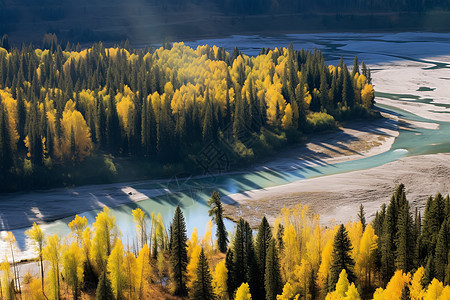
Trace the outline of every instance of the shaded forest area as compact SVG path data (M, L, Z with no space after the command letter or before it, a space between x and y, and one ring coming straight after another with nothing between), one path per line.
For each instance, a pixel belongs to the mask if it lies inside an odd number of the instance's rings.
M308 207L299 204L291 208L284 208L272 226L264 216L255 234L247 221L241 218L231 234L224 226L222 205L219 193L213 192L208 202L210 218L203 237L199 236L196 227L188 240L184 214L178 205L167 231L160 214L148 213L137 207L132 213L136 227L136 236L122 239L115 217L107 207L97 214L95 222L89 228L86 217L77 216L68 225L72 231L68 236L46 235L36 223L25 233L30 239L40 266L40 274L27 274L21 282L18 276L17 267L12 258L17 246L13 234L9 232L6 240L10 247L10 264L6 261L1 264L2 292L4 299L13 299L20 293L26 299L91 299L95 294L95 299L255 299L278 300L307 299L346 300L373 299L431 299L442 300L450 298L450 199L439 194L429 197L422 217L418 210L410 207L404 186L400 184L395 190L388 205L383 204L372 222L368 223L361 204L356 222L331 226L320 225L320 216L312 214Z
M32 47L0 49L0 157L2 190L68 184L107 182L116 179L119 171L115 165L134 160L141 176L155 175L164 176L176 171L202 172L207 173L226 171L232 167L275 152L287 144L301 141L303 134L336 128L337 121L379 116L372 108L374 93L368 68L356 58L350 72L342 60L337 66L327 66L320 51L294 50L292 46L273 50L263 48L257 57L248 57L235 49L231 54L218 47L203 46L193 49L181 43L165 45L159 49L132 50L125 43L123 47L105 48L100 42L83 51L69 44L64 52L58 44L54 35L47 35L45 50ZM1 43L8 48L6 36Z
M288 0L269 1L265 0L227 0L223 1L211 0L157 0L135 1L69 0L65 1L47 0L37 2L29 0L25 1L4 0L0 2L0 33L9 34L15 43L19 45L23 42L39 43L45 33L56 33L64 41L90 43L100 41L112 43L129 38L133 45L146 45L163 42L167 39L173 41L197 40L202 38L220 37L239 34L250 34L273 35L291 33L320 32L343 32L430 31L446 31L450 30L449 17L449 0L421 1L417 0L399 1L378 0L374 1Z

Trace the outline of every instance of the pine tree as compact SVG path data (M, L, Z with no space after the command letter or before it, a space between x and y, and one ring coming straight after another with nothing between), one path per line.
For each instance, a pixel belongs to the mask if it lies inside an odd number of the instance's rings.
M238 223L236 230L235 238L233 243L234 247L233 254L233 264L234 282L235 286L240 286L243 282L248 282L254 294L257 287L257 274L259 274L258 266L256 262L255 253L253 243L253 235L249 223L241 218Z
M225 227L223 220L223 210L222 205L218 191L213 191L209 200L208 201L208 205L211 207L209 211L209 215L213 220L216 224L216 234L218 247L220 252L226 253L227 249L228 241L228 234Z
M175 211L175 214L172 222L170 236L170 255L169 259L170 263L170 275L172 282L172 294L180 296L184 296L187 294L186 281L186 268L188 263L187 250L187 243L186 226L184 217L179 205L178 205Z
M227 284L227 291L229 299L232 299L233 297L234 292L237 288L234 269L234 262L233 249L229 248L226 254L225 262L225 266L228 271Z
M277 295L281 293L283 288L281 272L278 254L278 250L277 250L275 241L272 237L269 242L267 254L266 258L265 271L265 279L264 283L265 289L265 299L269 300L273 300L277 299Z
M450 235L448 227L449 227L448 223L449 223L448 219L444 221L439 232L436 245L435 254L435 272L436 278L440 281L445 283L446 277L446 272L448 268L449 248L449 237Z
M355 265L355 263L351 256L352 245L348 236L348 233L343 224L341 224L335 236L333 246L333 250L331 264L331 271L329 288L334 289L337 282L340 274L343 269L345 269L348 275L348 279L350 282L354 282L356 278L353 270Z
M363 227L363 231L365 230L366 226L366 219L365 217L364 206L361 204L359 209L358 218L361 223Z
M254 294L254 297L260 299L265 299L265 291L264 287L266 266L266 260L269 249L269 244L272 239L272 234L270 226L265 216L264 216L258 229L258 233L256 239L256 244L255 249L256 255L256 259L258 266L259 275L258 282L258 287L257 294Z
M11 139L8 122L8 115L6 110L1 102L1 96L0 99L0 164L2 171L7 172L12 165L13 159L11 146Z
M351 78L346 65L344 64L343 72L342 95L342 100L351 110L354 106L354 92L352 82L352 78Z
M100 276L96 292L96 300L111 300L115 298L113 292L110 280L109 280L105 270Z
M405 273L409 272L414 268L413 262L414 260L415 242L413 230L413 222L412 217L409 210L409 204L407 201L403 206L398 213L397 229L395 242L396 246L395 259L395 265L397 269L401 270Z
M423 286L428 286L436 275L435 271L435 267L434 258L432 254L429 254L429 255L426 260L426 263L424 275L422 283L423 283Z
M387 283L394 274L395 270L395 255L397 252L397 242L398 222L399 214L407 203L405 192L405 188L403 184L397 186L391 198L390 203L386 211L383 224L382 235L380 236L381 244L381 273L383 281ZM407 218L409 211L409 204L408 207L408 213L404 210L404 221L402 221L409 230L411 229L410 216ZM410 243L405 241L405 247L409 247ZM405 235L403 232L403 238Z
M199 260L196 272L197 274L197 279L194 283L193 288L191 295L191 298L197 300L197 299L202 300L211 300L216 298L212 286L212 279L208 264L203 248L202 247L200 254Z
M445 218L445 203L442 196L439 192L434 198L430 197L428 198L425 210L422 234L420 238L422 259L430 253L434 254L435 249L439 232L442 224Z
M359 68L358 57L356 56L355 55L354 62L351 75L353 79L357 73L360 73Z

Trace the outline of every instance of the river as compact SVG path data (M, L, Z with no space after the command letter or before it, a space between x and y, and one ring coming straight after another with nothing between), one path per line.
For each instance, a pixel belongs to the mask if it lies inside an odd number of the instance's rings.
M384 104L377 104L380 110L388 110L402 119L434 125L402 129L390 150L381 154L366 158L333 164L316 164L312 166L306 161L304 167L284 170L264 170L213 175L193 178L173 178L167 181L148 183L131 183L126 190L144 197L154 191L172 191L137 202L122 205L112 208L112 212L116 217L125 244L131 243L135 236L135 225L132 221L131 211L139 206L148 214L161 212L167 227L171 219L176 205L180 204L186 218L188 235L196 226L201 236L204 232L208 217L206 201L212 190L217 190L224 195L271 187L304 179L376 167L399 159L406 156L450 152L450 91L448 87L450 78L450 34L422 33L376 34L304 34L273 37L247 36L234 36L227 38L190 42L185 44L194 47L205 44L223 46L230 53L236 45L246 55L257 55L261 48L287 47L291 41L296 49L304 48L311 51L315 47L323 52L328 64L336 64L342 55L347 64L351 67L355 54L371 68L376 94L376 100ZM74 217L70 216L41 225L46 234L56 234L66 237L70 231L67 225ZM24 232L27 228L12 229L22 251L18 256L23 259L32 256ZM45 192L40 192L41 201L36 201L36 211L44 211L47 204ZM99 210L95 209L79 213L92 224ZM0 242L0 255L4 257L6 249L4 242ZM9 212L4 210L0 214L3 220ZM228 221L227 226L231 231L234 225Z

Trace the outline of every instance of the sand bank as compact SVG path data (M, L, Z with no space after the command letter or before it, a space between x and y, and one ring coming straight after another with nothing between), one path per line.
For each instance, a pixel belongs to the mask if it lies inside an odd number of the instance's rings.
M422 210L428 196L440 192L446 195L450 190L450 167L449 162L450 154L434 154L402 158L402 159L375 168L303 180L270 188L250 191L244 194L236 194L228 196L239 204L235 205L225 205L225 215L234 219L243 216L255 227L264 214L271 222L278 216L281 208L294 206L299 203L310 206L312 212L320 214L322 224L339 223L345 223L356 219L360 204L364 205L366 212L366 218L370 221L382 203L388 203L396 185L403 182L406 186L407 198L410 202L412 208L417 207Z

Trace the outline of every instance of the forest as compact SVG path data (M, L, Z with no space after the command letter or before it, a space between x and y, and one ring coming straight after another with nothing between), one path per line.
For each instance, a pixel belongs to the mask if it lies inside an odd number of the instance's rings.
M355 57L351 71L342 60L335 66L327 65L320 51L294 50L292 44L287 48L263 49L257 57L246 56L236 48L231 54L218 47L205 45L193 49L181 43L165 43L161 48L131 49L127 43L111 48L105 48L101 42L83 50L77 45L67 44L64 51L59 45L55 35L47 34L42 49L24 45L20 48L11 47L6 36L1 40L0 57L0 191L79 184L109 182L120 179L130 170L140 173L134 177L170 176L177 172L208 173L219 172L272 153L288 144L301 142L307 134L323 130L335 129L340 121L358 118L372 118L380 116L373 108L374 93L369 69ZM210 159L211 147L221 161Z
M17 264L4 261L1 265L1 286L3 299L14 299L20 295L25 299L115 299L263 299L271 300L306 299L450 299L450 199L439 194L428 197L423 215L411 207L406 197L405 187L401 184L396 187L388 205L383 204L371 223L366 222L364 207L360 206L356 222L329 226L319 225L320 217L301 204L291 208L284 208L271 226L265 216L256 230L242 218L236 223L232 233L224 227L223 209L219 193L214 191L208 201L210 221L206 225L206 234L199 238L196 227L188 240L183 212L178 205L168 230L160 214L147 214L139 208L132 211L133 220L136 224L136 236L124 246L115 218L107 207L99 212L92 227L88 227L86 218L77 216L68 224L72 233L65 238L54 235L46 236L39 225L34 224L25 234L32 240L40 275L27 273L19 283ZM16 249L14 236L10 231L6 239L10 246L12 260Z
M283 12L296 13L356 13L367 12L371 13L382 12L423 12L435 9L450 10L450 4L449 0L431 1L408 0L402 1L396 0L392 1L382 0L371 1L359 0L350 1L316 0L301 0L297 1L289 0L279 0L275 1L261 0L251 1L253 0L230 0L220 1L214 0L210 2L216 3L224 12L235 14L249 15L260 14L270 14ZM172 5L176 7L182 7L190 2L198 4L205 3L209 1L195 0L190 1L174 0L167 0L162 2L164 7L168 7Z

